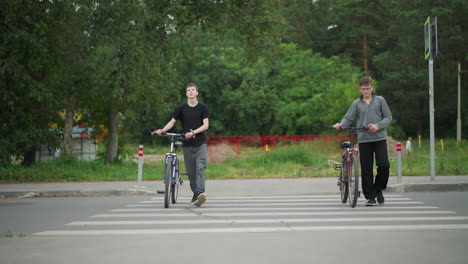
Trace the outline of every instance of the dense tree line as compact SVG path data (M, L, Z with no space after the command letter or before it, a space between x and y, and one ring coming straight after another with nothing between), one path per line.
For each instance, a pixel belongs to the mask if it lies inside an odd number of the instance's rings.
M184 84L195 81L200 87L200 99L209 105L211 116L209 133L213 135L270 134L312 134L329 133L326 128L340 119L351 102L358 96L357 81L362 74L371 74L377 82L377 92L386 97L394 116L390 130L391 136L400 137L428 134L428 86L427 63L424 59L424 43L423 24L428 15L439 19L439 54L435 59L435 87L436 135L455 137L457 62L466 68L468 60L468 37L466 32L468 4L465 0L432 1L374 0L274 0L233 0L223 1L201 0L164 0L156 1L134 0L76 0L20 0L0 2L0 25L2 40L0 51L0 164L8 164L12 157L24 157L24 164L33 163L35 150L41 145L56 146L57 134L49 128L53 122L61 129L65 151L71 154L71 132L76 123L76 114L91 127L104 126L108 132L106 161L113 162L117 159L122 135L128 134L130 140L139 143L153 141L147 133L167 122L175 105L184 101ZM468 107L464 101L462 112L463 138L468 135ZM467 83L463 80L462 95L466 98ZM468 74L466 69L462 76L465 81Z

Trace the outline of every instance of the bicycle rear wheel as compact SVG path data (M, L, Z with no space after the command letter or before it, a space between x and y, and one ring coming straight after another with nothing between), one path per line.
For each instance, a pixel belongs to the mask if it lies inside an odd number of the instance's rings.
M343 162L340 174L340 187L341 199L342 203L346 203L348 198L349 188L348 182L346 177L348 168L345 162Z
M178 160L176 160L175 165L175 174L174 181L172 184L171 189L171 193L172 203L175 204L177 202L179 186L180 184L180 177L179 164Z
M165 189L164 202L164 206L165 208L169 208L170 199L171 191L172 180L173 162L173 157L169 156L166 160L165 173L164 180L165 178Z
M350 156L351 160L349 164L349 175L348 179L349 193L349 203L352 208L356 206L359 195L359 178L358 167L357 156L354 154Z

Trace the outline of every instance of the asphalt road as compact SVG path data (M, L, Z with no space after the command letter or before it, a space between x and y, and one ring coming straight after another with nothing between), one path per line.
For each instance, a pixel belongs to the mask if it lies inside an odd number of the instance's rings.
M0 263L133 263L138 262L195 263L306 263L394 263L468 263L466 251L468 247L468 192L428 193L391 193L386 195L386 205L366 208L362 199L354 210L340 203L337 196L329 194L321 195L211 197L203 207L196 208L188 204L188 197L180 199L179 203L168 209L163 209L160 197L143 196L0 199Z

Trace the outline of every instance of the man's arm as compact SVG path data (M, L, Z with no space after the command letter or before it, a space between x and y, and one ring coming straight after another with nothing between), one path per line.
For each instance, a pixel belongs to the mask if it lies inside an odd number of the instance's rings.
M192 131L187 132L185 136L187 139L191 138L195 135L201 133L205 131L209 128L209 120L210 119L206 118L204 119L203 120L203 125L198 128Z
M167 132L168 131L175 125L176 121L173 117L164 127L163 129L159 129L155 131L154 132L159 135L161 135Z
M381 104L381 108L383 116L383 118L379 123L378 121L377 125L379 128L384 128L388 126L392 120L392 115L387 103L385 99L382 96Z
M339 124L341 124L342 127L347 127L353 122L356 120L357 112L357 103L358 102L354 101L349 108L347 112Z

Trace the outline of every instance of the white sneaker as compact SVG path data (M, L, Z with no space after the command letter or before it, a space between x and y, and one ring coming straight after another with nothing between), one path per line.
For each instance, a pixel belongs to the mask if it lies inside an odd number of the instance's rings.
M197 199L193 204L196 206L201 206L204 202L205 204L206 199L206 195L205 193L201 193L201 195L200 193Z

